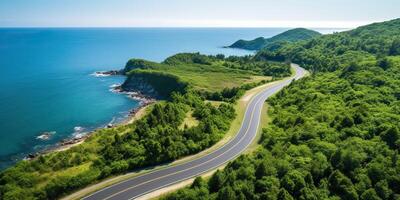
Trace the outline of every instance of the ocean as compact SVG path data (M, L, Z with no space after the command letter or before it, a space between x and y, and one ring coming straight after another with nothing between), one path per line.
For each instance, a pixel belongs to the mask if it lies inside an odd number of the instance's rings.
M0 28L0 169L6 168L30 153L39 151L57 143L63 139L72 137L77 134L83 134L97 128L102 127L111 122L117 122L126 118L129 110L138 106L139 102L129 98L122 94L117 94L110 91L110 86L124 82L124 76L96 77L92 75L95 71L122 69L129 58L142 58L157 61L162 61L167 57L180 52L198 52L206 54L245 55L254 53L246 50L221 48L239 39L251 39L261 36L270 37L288 29L285 28ZM37 139L43 132L51 132L50 140ZM316 29L321 32L330 33L338 29Z

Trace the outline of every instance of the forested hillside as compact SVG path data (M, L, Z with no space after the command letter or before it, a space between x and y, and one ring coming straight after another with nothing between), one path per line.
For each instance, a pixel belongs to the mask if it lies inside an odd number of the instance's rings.
M349 31L329 35L325 35L306 41L276 46L274 51L272 51L268 48L260 51L257 55L258 59L281 60L290 60L299 64L313 71L333 71L347 67L348 62L360 62L370 57L376 57L381 58L385 56L391 56L400 55L400 37L399 33L400 25L400 19L393 20L381 23L377 23L362 27Z
M283 45L273 51L266 49L258 53L257 59L289 60L298 63L314 72L311 76L293 83L268 101L271 107L269 111L270 123L263 131L259 149L254 153L242 156L232 162L223 170L217 171L208 181L198 177L189 188L182 189L163 198L168 200L179 199L313 199L377 200L382 199L400 199L400 161L399 157L400 141L400 19L369 25L345 32L322 36L309 41Z
M234 106L236 101L246 90L277 78L290 75L290 69L288 64L272 62L258 61L251 57L226 57L222 55L210 56L188 53L172 56L161 63L157 63L139 59L130 60L123 71L128 77L122 88L130 88L131 81L140 80L140 84L149 85L165 98L150 107L145 115L140 119L130 124L95 131L86 141L65 151L55 152L41 155L30 161L22 161L0 173L0 199L55 199L88 185L102 180L108 177L147 167L170 162L187 155L194 154L211 146L220 140L227 131L236 115ZM205 100L213 100L220 101L215 105ZM193 123L185 123L189 119Z
M238 48L250 50L258 50L262 49L266 47L272 47L278 45L278 44L295 42L303 40L307 40L321 35L321 34L315 31L307 29L301 28L295 28L297 29L292 29L284 32L275 36L268 38L260 37L253 40L248 41L246 40L239 40L237 41L233 44L228 47L233 48Z

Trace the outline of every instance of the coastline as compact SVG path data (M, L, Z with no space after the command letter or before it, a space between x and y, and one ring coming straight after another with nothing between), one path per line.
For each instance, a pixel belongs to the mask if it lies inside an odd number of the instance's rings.
M65 151L73 147L83 143L84 141L93 135L96 131L103 129L112 128L119 126L127 125L132 123L141 117L145 113L146 109L157 101L156 99L150 96L144 95L138 90L128 91L122 89L121 84L113 85L110 90L111 92L121 94L125 94L129 98L139 101L139 105L136 107L128 111L128 115L122 120L118 122L114 123L111 122L104 126L99 127L86 133L79 134L64 139L40 151L27 154L22 160L32 160L36 158L41 155L45 155L54 152L58 152ZM103 77L117 75L122 75L120 71L114 70L108 71L102 71L92 73L97 77ZM47 137L47 133L44 133L43 136Z
M77 146L82 143L97 131L101 129L109 128L113 128L119 126L127 125L132 123L138 119L144 114L147 108L156 102L157 101L153 101L146 104L142 104L136 108L132 109L129 111L129 115L125 119L120 122L116 123L111 127L104 127L98 128L92 131L91 131L84 136L79 138L75 138L65 139L58 143L53 147L46 150L42 152L39 152L39 155L42 155L47 154L52 152L56 152L65 151L75 146Z

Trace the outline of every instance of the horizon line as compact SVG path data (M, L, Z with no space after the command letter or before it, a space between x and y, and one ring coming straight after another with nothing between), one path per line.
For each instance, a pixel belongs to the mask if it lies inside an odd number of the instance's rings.
M257 21L235 20L182 20L144 21L140 20L134 21L126 20L128 21L119 21L117 20L112 22L100 24L87 22L82 24L64 23L64 25L60 25L52 23L45 23L41 24L39 23L31 25L14 25L6 24L0 25L0 28L296 28L303 27L301 28L321 29L325 28L348 29L356 28L362 26L373 23L385 21L387 20L365 21L277 21L261 20Z

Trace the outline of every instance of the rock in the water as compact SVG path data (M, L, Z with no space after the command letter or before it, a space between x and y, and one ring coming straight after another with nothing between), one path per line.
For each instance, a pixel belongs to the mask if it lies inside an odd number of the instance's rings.
M53 134L54 135L56 132L54 131L50 131L52 132L44 132L40 135L36 137L36 139L45 140L49 140Z
M121 72L118 70L112 70L108 71L102 71L94 72L93 75L97 77L101 77L115 75L121 75Z

